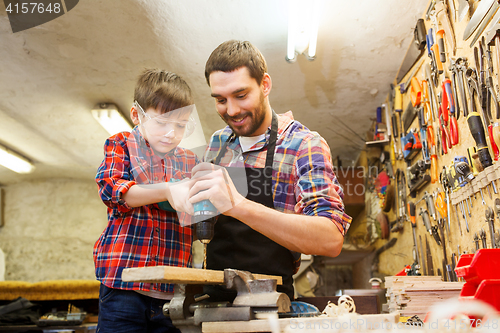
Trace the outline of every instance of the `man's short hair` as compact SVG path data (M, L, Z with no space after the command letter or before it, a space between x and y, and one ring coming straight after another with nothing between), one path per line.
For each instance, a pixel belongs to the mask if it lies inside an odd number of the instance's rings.
M251 77L253 78L260 84L264 75L267 71L267 64L261 52L253 45L247 41L229 40L219 45L211 54L205 66L205 75L208 85L210 85L209 78L210 74L216 71L231 72L241 67L247 67Z
M134 94L134 100L138 102L141 107L146 110L152 107L162 113L168 112L179 108L194 104L194 101L190 87L181 77L174 73L159 69L145 69L140 75L136 84Z

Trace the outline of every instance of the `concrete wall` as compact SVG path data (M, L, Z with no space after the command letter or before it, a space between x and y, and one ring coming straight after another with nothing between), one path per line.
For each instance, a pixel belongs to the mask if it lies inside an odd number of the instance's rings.
M97 186L94 181L65 179L47 181L25 182L4 187L4 226L0 228L0 247L5 254L5 280L13 280L33 282L58 279L95 279L92 252L94 243L107 224L106 208L99 198L97 191Z

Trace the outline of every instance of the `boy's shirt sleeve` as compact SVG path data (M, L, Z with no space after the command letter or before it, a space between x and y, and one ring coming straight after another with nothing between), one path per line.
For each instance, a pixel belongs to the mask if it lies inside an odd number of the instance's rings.
M133 209L122 199L122 195L128 191L130 187L136 184L130 171L130 160L126 140L123 134L120 133L107 139L104 148L104 152L105 156L103 161L99 167L96 177L97 182L101 199L109 208L123 212L127 212Z

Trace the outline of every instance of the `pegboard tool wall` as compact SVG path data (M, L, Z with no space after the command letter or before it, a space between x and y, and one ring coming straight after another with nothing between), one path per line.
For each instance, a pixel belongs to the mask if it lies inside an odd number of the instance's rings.
M416 204L416 232L417 248L419 253L421 267L420 272L429 274L427 261L431 258L434 270L433 275L438 275L438 268L447 280L443 267L444 251L445 246L447 263L452 266L452 255L465 252L473 253L476 248L474 236L485 230L487 247L491 249L490 230L485 217L485 209L490 206L495 212L495 222L496 230L500 230L500 225L493 201L500 196L494 193L491 180L496 179L500 176L500 162L493 160L493 167L489 167L489 180L477 184L478 179L487 177L485 171L479 173L473 181L473 195L469 198L464 188L450 194L452 204L448 206L450 219L450 231L443 224L445 240L439 245L426 229L422 218L419 214L420 210L428 211L425 200L421 200L425 192L430 193L443 192L443 186L439 180L433 183L429 182L417 191L414 198L410 196L408 186L406 186L407 200ZM433 89L437 107L435 113L437 114L442 100L436 96L443 93L442 84L445 79L452 79L452 72L450 68L450 59L467 58L468 67L475 69L474 47L479 47L479 40L471 47L471 42L477 31L467 40L463 40L464 32L480 1L469 1L471 7L462 22L458 18L459 1L454 1L453 5L457 13L456 17L450 10L449 2L453 0L443 2L453 29L457 51L453 52L450 36L445 35L446 62L443 63L443 73L437 76L438 85L428 84L429 89ZM399 218L404 220L402 229L398 232L391 232L390 238L397 237L395 246L380 255L379 273L387 275L393 275L414 262L414 239L410 218L405 218L393 207L387 215L390 222ZM459 139L458 144L454 145L444 155L441 148L443 137L436 145L438 176L444 167L449 168L453 163L456 156L468 156L467 148L477 146L463 112L463 107L458 86L452 93L457 94L458 108L461 114L457 122ZM415 76L420 84L427 79L425 67L432 65L426 46L423 54L415 64L399 82L393 81L397 90L401 83L410 82L411 76ZM407 167L422 159L422 153L418 152L408 163L402 159L393 160L393 170L401 169L407 177ZM434 41L437 45L436 24L424 13L422 17L425 25L425 33L428 34L431 27L434 32ZM439 120L434 113L428 122L436 140L440 129ZM493 61L493 79L494 91L498 97L499 73L498 63ZM403 112L411 101L411 87L402 96ZM467 100L470 115L470 97L466 80L463 80ZM420 135L419 121L417 116L409 128L415 128ZM488 39L485 46L491 50L492 59L498 56L494 46L488 46ZM390 94L385 104L394 106L396 102ZM486 137L490 154L494 158L488 134L486 129ZM389 145L384 146L387 152L394 148L394 136ZM481 114L481 103L475 98L475 109ZM492 114L495 119L496 108L491 101ZM465 212L468 223L468 232L461 206ZM483 205L479 188L482 188L485 205ZM491 27L489 23L481 36L487 37L485 32ZM386 241L378 241L375 245L379 248ZM469 203L469 209L463 200L466 196ZM431 217L431 225L436 226L437 222ZM401 125L399 113L397 117L397 126ZM388 115L396 114L393 106ZM397 188L396 180L392 178L391 183ZM429 245L430 256L427 256L427 241ZM439 2L430 1L429 7ZM438 30L444 26L438 21ZM457 221L457 209L460 222ZM424 107L425 99L420 106ZM399 141L396 146L402 147ZM430 169L425 172L430 175ZM482 249L482 242L478 241Z

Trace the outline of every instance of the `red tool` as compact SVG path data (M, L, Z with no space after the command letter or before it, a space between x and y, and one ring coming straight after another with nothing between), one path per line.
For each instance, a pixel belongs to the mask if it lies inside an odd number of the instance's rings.
M456 108L455 105L455 101L452 90L451 81L447 78L445 78L442 85L443 95L443 99L446 98L446 102L447 110L442 111L446 113L449 112L450 120L450 141L451 145L457 145L459 140L458 131L458 127L457 120L455 116L455 112ZM445 119L445 127L447 124L447 119Z
M419 133L413 130L409 130L411 131L406 135L407 141L407 143L403 146L404 150L417 150L422 148L422 144L419 138Z
M394 275L397 276L407 276L407 271L411 269L411 266L410 265L406 265L404 269Z
M439 110L439 125L441 134L442 146L443 154L447 154L448 148L446 147L452 148L452 145L450 139L450 134L447 127L448 117L448 110L447 112L448 104L448 99L447 101L445 90L444 92L444 88L442 94L442 99L441 104Z
M496 162L499 158L499 153L500 155L499 149L494 139L493 130L493 126L491 123L488 127L488 131L490 139L491 147L494 155L494 159Z

